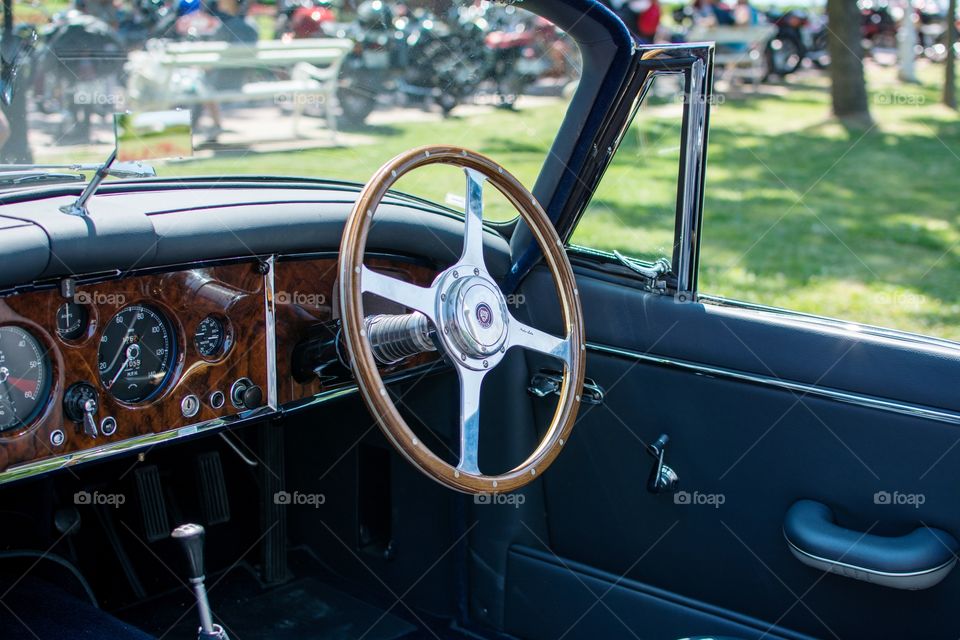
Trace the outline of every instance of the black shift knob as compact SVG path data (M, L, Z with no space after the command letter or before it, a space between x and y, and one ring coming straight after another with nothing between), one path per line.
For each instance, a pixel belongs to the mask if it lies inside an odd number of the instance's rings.
M186 553L188 564L189 576L191 580L202 580L205 574L204 565L204 540L205 532L203 527L198 524L188 523L179 526L172 531L171 537L179 542Z

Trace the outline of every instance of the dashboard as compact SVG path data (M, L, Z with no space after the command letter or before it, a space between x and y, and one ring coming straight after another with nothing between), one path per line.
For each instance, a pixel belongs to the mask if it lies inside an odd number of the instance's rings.
M258 420L352 390L352 378L337 340L336 255L303 254L270 256L192 265L177 269L85 280L59 279L44 289L15 292L0 298L0 484L125 451L136 450L243 421ZM369 259L370 265L394 277L427 286L436 273L428 266L394 256ZM436 355L424 354L385 368L388 375L428 364ZM367 313L405 313L399 306L371 297Z

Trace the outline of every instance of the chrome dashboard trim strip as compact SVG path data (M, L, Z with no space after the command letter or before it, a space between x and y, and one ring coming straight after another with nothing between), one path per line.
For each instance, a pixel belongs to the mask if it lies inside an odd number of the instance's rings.
M86 462L106 459L119 454L139 450L225 428L234 428L258 422L276 416L312 407L357 393L357 385L350 384L317 394L309 398L284 405L281 410L265 407L158 433L127 438L89 449L69 453L8 468L0 473L0 485L62 469ZM386 383L402 382L415 377L430 375L449 370L442 359L384 377Z
M266 337L267 395L267 405L274 410L278 410L278 383L276 329L275 296L275 280L276 256L271 256L264 261L268 271L264 274L264 305Z
M786 390L868 408L934 421L952 424L960 424L960 413L892 400L851 392L736 370L718 367L662 356L649 354L588 342L587 349L595 352L701 374Z
M146 448L230 426L234 427L249 423L253 423L275 414L277 411L264 407L235 415L216 418L206 421L162 432L126 438L96 447L64 454L11 467L0 473L0 485L26 478L62 469L86 462L105 459L117 454Z

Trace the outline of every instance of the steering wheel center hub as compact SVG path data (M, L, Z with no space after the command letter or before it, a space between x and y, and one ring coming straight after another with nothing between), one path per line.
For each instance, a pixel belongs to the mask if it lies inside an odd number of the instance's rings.
M453 277L441 301L440 315L445 337L457 351L469 358L485 358L497 353L506 341L509 315L503 295L495 284L482 276L476 275L465 277Z

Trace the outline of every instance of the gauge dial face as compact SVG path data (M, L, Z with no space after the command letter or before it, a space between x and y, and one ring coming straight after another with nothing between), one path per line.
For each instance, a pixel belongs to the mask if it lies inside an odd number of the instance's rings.
M116 399L131 404L148 400L161 390L174 368L176 351L174 331L164 315L152 307L144 305L133 305L124 308L105 326L99 346L98 355L99 376L104 388Z
M0 331L0 432L26 426L39 414L45 405L52 378L50 360L40 342L23 328L16 326L1 326Z
M197 327L194 337L194 341L198 352L205 358L210 358L215 356L220 353L224 345L225 339L225 328L223 322L213 315L209 315L202 320Z
M65 302L58 308L56 317L57 333L61 339L68 340L75 340L80 338L86 333L88 317L86 306L72 302Z

